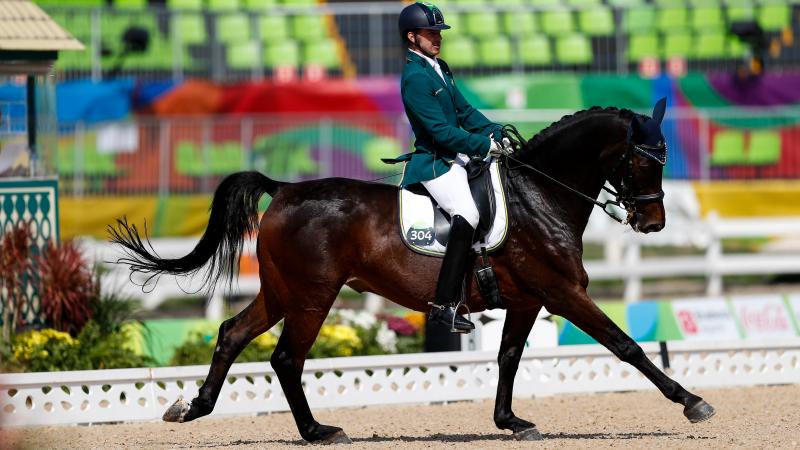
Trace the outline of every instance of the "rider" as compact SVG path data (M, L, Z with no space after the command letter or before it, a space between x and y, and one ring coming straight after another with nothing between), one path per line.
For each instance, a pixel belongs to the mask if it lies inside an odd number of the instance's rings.
M510 142L502 137L502 126L491 122L467 102L460 92L445 61L437 58L442 42L441 30L449 29L440 10L434 4L417 2L404 8L399 17L399 29L402 40L407 47L406 62L401 81L401 93L404 107L416 139L414 152L400 157L396 161L407 161L400 187L421 183L451 219L449 239L439 275L434 304L427 319L452 327L450 331L464 333L474 329L474 324L456 313L459 293L467 269L474 231L479 221L479 214L471 195L464 166L471 157L482 157L489 152L495 155L510 152Z

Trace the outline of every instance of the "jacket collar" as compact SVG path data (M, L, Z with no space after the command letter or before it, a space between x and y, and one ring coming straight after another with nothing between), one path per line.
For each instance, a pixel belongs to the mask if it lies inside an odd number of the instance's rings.
M423 66L424 70L425 70L442 85L449 90L450 88L445 80L438 74L434 68L426 58L415 52L409 49L407 52L407 62L415 62Z

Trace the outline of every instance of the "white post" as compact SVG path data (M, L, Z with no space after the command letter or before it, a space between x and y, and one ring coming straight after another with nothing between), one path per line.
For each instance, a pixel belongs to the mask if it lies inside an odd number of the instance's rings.
M384 298L376 294L368 292L365 299L364 308L366 311L374 314L379 312L383 309L384 305Z
M642 295L642 280L638 270L638 267L641 261L641 250L639 242L635 237L628 240L624 256L625 260L625 266L628 273L626 277L624 296L625 303L631 303L639 301Z
M708 214L706 222L708 228L709 242L706 253L707 287L706 292L708 296L718 296L722 294L723 286L722 275L719 269L719 265L722 259L722 243L717 228L719 218L717 212L713 211Z
M221 294L216 291L208 301L206 308L205 316L207 320L214 321L218 321L223 319L224 313L224 302L223 298Z

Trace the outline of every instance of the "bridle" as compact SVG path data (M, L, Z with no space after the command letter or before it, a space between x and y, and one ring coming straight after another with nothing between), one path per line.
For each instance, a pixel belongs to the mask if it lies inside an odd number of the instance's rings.
M522 167L533 171L591 203L601 208L604 213L619 223L628 224L636 212L637 205L660 201L664 198L664 192L660 188L659 192L648 194L635 194L633 188L633 159L635 155L639 155L665 166L667 159L667 144L662 140L655 146L634 143L632 137L633 128L631 123L628 129L626 150L615 165L613 170L608 174L604 174L605 180L609 180L616 176L621 167L625 166L625 173L620 179L619 192L605 185L601 188L615 198L601 202L568 185L540 170L513 157L513 154L503 156L508 160L512 161L518 165L514 167L508 166L509 171ZM525 140L513 125L504 125L503 134L511 140L516 148L520 148L525 144ZM624 210L626 214L625 218L618 217L614 212L607 209L610 204Z

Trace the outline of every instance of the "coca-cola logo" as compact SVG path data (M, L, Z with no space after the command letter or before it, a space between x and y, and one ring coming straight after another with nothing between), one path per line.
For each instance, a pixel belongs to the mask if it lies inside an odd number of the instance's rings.
M746 329L760 331L784 331L789 330L790 326L784 310L780 305L761 305L760 307L754 308L745 306L740 308L740 318L742 326Z

